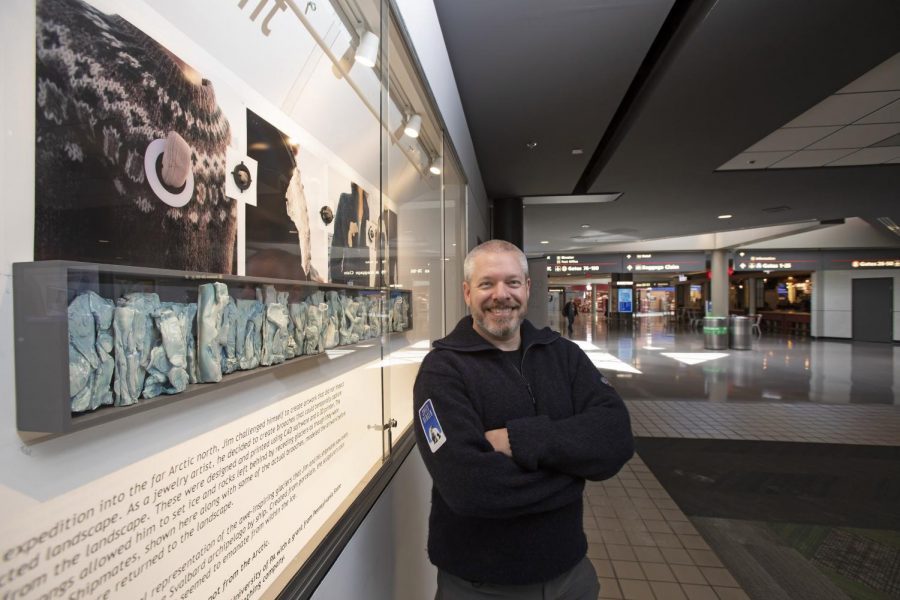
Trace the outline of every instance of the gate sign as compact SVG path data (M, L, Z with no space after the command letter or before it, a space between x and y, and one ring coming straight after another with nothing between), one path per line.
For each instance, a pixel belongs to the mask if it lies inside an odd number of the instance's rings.
M632 273L666 273L699 272L706 270L706 254L702 252L694 252L692 253L631 253L623 255L623 260L625 272Z
M622 272L621 256L617 254L580 254L578 255L548 255L548 272L553 275L596 275Z
M786 250L760 250L747 249L734 252L733 263L734 271L815 271L821 269L821 253Z
M830 270L857 270L880 269L895 269L900 268L900 249L884 249L880 250L861 250L823 253L824 268Z

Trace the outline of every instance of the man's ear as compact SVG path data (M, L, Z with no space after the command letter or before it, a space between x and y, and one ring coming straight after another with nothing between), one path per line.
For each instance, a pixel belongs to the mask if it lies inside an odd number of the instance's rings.
M463 290L464 300L467 306L470 307L470 299L471 289L469 284L467 281L463 281Z

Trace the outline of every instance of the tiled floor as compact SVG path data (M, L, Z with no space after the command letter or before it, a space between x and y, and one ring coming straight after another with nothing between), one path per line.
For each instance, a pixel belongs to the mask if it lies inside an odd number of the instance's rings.
M633 431L636 436L720 439L731 439L884 445L900 445L900 407L876 405L832 405L755 402L719 404L706 401L666 401L639 400L627 402L631 414Z
M607 332L603 321L594 326L582 317L572 337L612 381L628 404L636 437L782 441L900 446L900 352L896 346L808 340L765 335L755 340L753 351L705 351L701 334L675 331L649 321L640 324L639 332ZM637 455L616 478L600 483L590 483L586 490L585 526L589 541L589 554L601 578L601 598L677 600L749 598L735 578Z
M615 478L603 482L587 484L586 493L585 529L589 544L588 555L594 564L601 582L600 598L646 600L745 599L749 598L639 457L635 457Z

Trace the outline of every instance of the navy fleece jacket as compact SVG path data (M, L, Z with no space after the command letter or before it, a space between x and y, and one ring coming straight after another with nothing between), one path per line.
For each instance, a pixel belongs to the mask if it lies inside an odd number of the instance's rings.
M444 434L444 442L433 452L419 419L415 426L419 449L434 481L428 543L429 558L439 568L470 581L514 585L548 581L576 565L585 556L587 545L582 522L582 495L585 479L602 480L614 476L633 454L633 441L628 413L620 397L577 345L547 328L538 330L526 320L521 327L523 349L520 369L473 329L471 317L464 317L449 336L437 341L422 363L414 388L415 414L429 399ZM487 430L507 427L513 458L495 451L483 435Z

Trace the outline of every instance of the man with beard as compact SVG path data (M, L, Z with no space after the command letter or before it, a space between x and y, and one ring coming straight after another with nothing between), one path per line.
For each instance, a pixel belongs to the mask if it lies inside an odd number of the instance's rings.
M594 570L586 555L582 494L586 480L602 480L614 476L634 453L629 417L622 400L579 347L548 328L537 330L525 317L530 289L526 257L516 246L502 240L490 240L473 249L465 259L463 293L472 316L464 317L447 337L437 341L423 362L414 387L414 402L419 421L415 427L419 448L433 481L428 550L431 562L438 567L436 600L489 598L594 600L600 587ZM428 434L434 427L443 434L435 443Z

